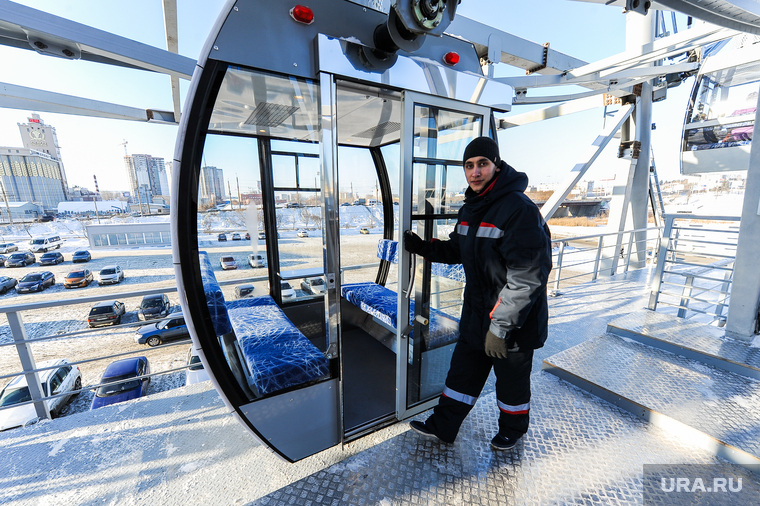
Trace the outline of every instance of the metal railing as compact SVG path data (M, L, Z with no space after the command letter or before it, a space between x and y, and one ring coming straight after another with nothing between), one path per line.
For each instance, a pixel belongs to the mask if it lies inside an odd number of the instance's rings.
M659 305L666 306L679 317L694 317L697 313L723 326L726 319L724 311L729 301L739 230L740 217L676 215L665 215L665 226L648 307L655 311Z
M553 250L553 268L550 274L549 292L550 296L561 296L563 289L586 282L593 282L600 276L608 276L620 273L626 273L632 269L640 269L652 264L660 245L662 227L650 227L617 232L613 232L557 239L552 240Z

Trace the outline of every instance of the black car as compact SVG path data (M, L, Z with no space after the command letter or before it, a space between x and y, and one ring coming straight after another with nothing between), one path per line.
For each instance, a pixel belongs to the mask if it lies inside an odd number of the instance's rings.
M35 255L30 252L18 252L12 254L6 259L5 264L6 267L24 267L36 263L36 259Z
M219 234L218 235L218 242L227 241L227 239L226 234L221 233Z
M109 301L103 301L94 305L89 312L87 320L90 327L95 327L99 325L108 325L106 324L116 325L121 323L121 319L125 312L125 304L114 299Z
M89 262L91 259L91 255L89 251L85 250L80 250L82 251L77 251L73 254L72 258L72 262L74 263L85 262Z
M47 252L42 255L39 260L39 265L54 265L59 264L64 262L64 256L59 252Z
M148 295L144 296L139 309L140 316L145 320L161 318L165 317L171 312L171 305L167 295L163 294L157 294L153 295Z
M138 329L134 337L136 344L147 344L152 347L157 346L169 340L184 339L191 339L182 312L169 314L167 318L155 323L148 324Z
M19 293L38 292L43 290L48 287L55 285L55 278L52 272L48 271L44 271L40 272L35 272L27 274L19 280L16 286L16 292Z

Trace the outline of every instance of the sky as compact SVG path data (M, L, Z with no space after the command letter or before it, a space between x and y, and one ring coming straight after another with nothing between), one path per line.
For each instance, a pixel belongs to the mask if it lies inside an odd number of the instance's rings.
M93 189L93 175L97 175L100 190L123 191L130 189L123 158L126 149L129 154L145 153L171 160L177 135L177 126L81 117L37 111L0 108L0 146L22 146L17 123L25 123L31 112L38 112L46 123L56 127L69 186L80 185ZM568 0L534 0L530 2L506 2L502 0L462 0L456 14L472 18L537 43L549 42L553 49L590 62L625 51L625 17L620 8ZM3 82L145 109L172 110L169 76L149 72L129 70L82 61L71 61L39 55L33 51L0 46ZM591 144L603 127L603 113L600 109L499 132L499 139L503 158L517 169L528 173L532 184L557 183L565 180L571 168L583 160ZM161 48L165 48L161 2L157 0L135 0L131 2L117 2L113 0L23 0L18 3ZM653 144L661 181L679 178L678 149L685 107L691 81L669 91L669 100L654 104ZM196 60L214 22L225 2L221 0L178 0L179 53ZM613 177L617 165L599 160L584 179L604 179ZM223 168L227 179L233 178L235 160L225 159L220 154L218 159L205 162ZM514 68L501 64L496 67L496 77L519 75ZM255 187L255 181L240 181L242 192ZM181 81L183 105L189 83ZM512 114L528 111L527 106L514 106ZM608 150L617 150L615 141Z

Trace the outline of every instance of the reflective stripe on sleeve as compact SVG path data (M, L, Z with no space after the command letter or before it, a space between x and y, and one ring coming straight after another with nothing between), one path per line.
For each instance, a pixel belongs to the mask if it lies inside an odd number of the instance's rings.
M461 222L457 227L457 232L461 235L467 235L469 228L468 222Z
M451 399L473 406L475 405L477 398L461 393L457 392L453 390L448 387L444 387L442 395Z
M479 227L476 233L476 237L485 237L498 239L504 236L504 231L498 228L494 225L489 223L482 222Z
M508 405L497 400L497 403L500 410L508 414L514 415L521 414L528 414L530 407L530 403L527 403L519 405Z

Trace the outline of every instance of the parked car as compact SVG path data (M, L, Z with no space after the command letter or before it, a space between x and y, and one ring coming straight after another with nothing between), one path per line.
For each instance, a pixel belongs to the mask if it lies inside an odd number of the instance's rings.
M69 272L64 279L64 287L68 289L69 288L85 287L89 285L94 279L92 272L88 269L80 269Z
M232 256L222 256L220 259L220 265L223 270L228 270L237 269L238 267L237 263Z
M179 312L171 314L166 318L154 323L149 324L139 328L135 334L134 339L137 344L147 344L152 347L157 346L166 341L178 339L189 339L190 335L182 313Z
M84 262L89 262L91 259L91 255L89 251L85 250L81 250L75 252L72 257L72 261L73 263Z
M18 281L16 288L16 293L40 292L46 288L55 285L55 278L52 272L48 271L40 271L38 272L28 273Z
M165 294L157 294L153 295L147 295L143 297L140 307L138 311L143 320L157 319L167 317L171 310L171 305L167 295Z
M242 240L240 234L238 233L233 233L232 235L232 239L233 241L237 241Z
M266 238L266 236L264 232L259 232L258 235L258 240L265 240Z
M280 285L282 299L292 299L296 298L296 293L290 284L286 281L281 281Z
M6 267L24 267L36 263L36 259L35 255L30 252L18 252L12 254L6 259L5 264Z
M308 237L308 231L304 229L301 229L297 231L297 237L302 238Z
M124 280L125 276L124 272L119 265L112 265L111 266L107 266L100 270L98 277L99 277L98 282L99 285L111 284L115 284L119 283Z
M360 229L360 233L365 235L370 233L369 229L365 227L363 227Z
M218 238L217 238L219 242L222 242L227 241L226 234L222 233L220 233L219 235L218 233Z
M247 232L244 236L245 241L246 240L250 240L251 238L250 233Z
M125 304L116 300L112 300L108 301L101 301L92 306L87 319L90 328L106 324L117 325L121 323L122 318L125 313Z
M261 254L252 253L247 256L249 265L253 268L265 267L266 263L265 257Z
M82 386L81 373L78 367L69 363L66 359L43 360L37 364L37 369L45 369L38 372L42 388L42 392L45 397L52 395L67 394L56 398L44 400L52 416L57 416L73 396L77 395ZM22 374L13 378L3 389L0 393L0 407L7 408L0 410L0 431L25 425L37 418L36 410L34 404L27 404L15 407L11 406L32 400L27 381L26 376Z
M55 265L63 263L64 259L63 255L59 252L49 252L42 254L39 260L39 265Z
M0 243L0 253L5 254L13 252L18 251L18 247L16 244L12 243Z
M101 386L96 390L91 407L91 411L105 406L141 397L147 394L147 390L150 383L150 377L139 377L150 374L150 367L147 357L139 356L120 360L113 362L107 366L100 380Z
M29 249L35 253L44 253L51 250L61 248L63 241L59 235L50 235L46 236L32 238L29 242Z
M326 286L323 278L319 277L312 277L306 278L301 282L301 289L305 292L309 294L313 294L317 295L326 293Z
M185 384L188 385L199 383L210 379L206 371L200 358L198 350L193 346L191 346L187 355L187 361L186 380Z
M242 284L235 287L235 298L238 299L247 297L253 295L254 289L254 284L245 283L247 284Z
M17 285L18 281L14 278L6 276L2 276L0 279L0 294L5 294L9 290L13 288Z
M8 257L5 255L0 254L0 266L5 266L5 261L6 261Z

